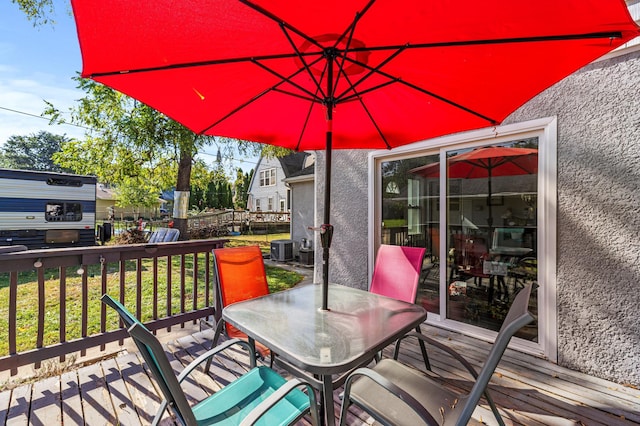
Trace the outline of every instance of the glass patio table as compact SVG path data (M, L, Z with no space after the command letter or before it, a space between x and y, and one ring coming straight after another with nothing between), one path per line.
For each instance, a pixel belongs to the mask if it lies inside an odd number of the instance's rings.
M341 386L349 372L371 361L375 354L424 321L426 317L426 310L421 306L392 299L342 285L330 284L328 310L324 311L320 309L322 302L321 285L310 284L230 305L224 308L222 316L227 321L248 335L252 339L259 341L276 353L276 362L294 375L310 381L316 389L322 392L322 405L325 424L333 425L335 421L333 398L334 389Z

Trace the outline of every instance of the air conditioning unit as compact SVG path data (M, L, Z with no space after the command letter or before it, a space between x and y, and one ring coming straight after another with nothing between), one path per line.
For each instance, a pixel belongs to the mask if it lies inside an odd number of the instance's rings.
M286 261L293 260L293 240L273 240L270 245L271 259L275 261Z

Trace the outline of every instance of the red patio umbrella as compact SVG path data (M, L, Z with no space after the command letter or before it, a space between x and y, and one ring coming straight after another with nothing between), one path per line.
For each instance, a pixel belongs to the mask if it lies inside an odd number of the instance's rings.
M327 149L323 232L323 286L328 284L329 247L333 228L329 221L331 154L333 148L389 148L445 134L497 124L533 96L589 62L638 35L638 27L630 17L623 0L540 0L533 2L506 1L336 0L293 2L282 0L157 0L152 2L72 0L83 61L82 76L106 84L160 111L198 133L236 138L303 150ZM322 308L328 307L325 290Z
M479 148L447 158L448 177L463 179L487 178L488 196L487 194L489 235L493 224L492 209L490 201L492 197L492 178L502 176L513 176L529 174L537 174L538 168L538 150L533 148L527 148L496 146L489 146ZM412 169L411 173L427 178L440 176L440 163L433 163Z

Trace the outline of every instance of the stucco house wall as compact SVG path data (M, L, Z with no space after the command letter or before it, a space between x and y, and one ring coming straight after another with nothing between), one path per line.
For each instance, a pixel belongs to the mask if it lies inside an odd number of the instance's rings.
M617 382L640 385L640 256L640 96L640 50L591 64L550 88L514 112L504 124L556 116L558 125L557 230L557 272L558 364ZM334 151L331 206L331 222L335 227L330 264L330 281L367 289L368 174L367 151ZM316 222L322 224L325 154L318 151L316 173L317 201ZM317 241L315 279L320 282L322 271L321 250Z
M368 188L368 150L334 150L332 156L332 168L333 172L331 190L330 223L335 227L330 254L329 281L335 283L363 289L368 288ZM317 193L316 227L323 223L325 183L325 152L317 151L315 177ZM314 278L316 282L322 282L322 248L320 244L320 238L316 238Z
M558 178L557 247L558 361L561 365L622 383L640 384L640 248L640 99L640 50L591 64L539 95L510 116L507 122L512 123L547 116L558 116Z

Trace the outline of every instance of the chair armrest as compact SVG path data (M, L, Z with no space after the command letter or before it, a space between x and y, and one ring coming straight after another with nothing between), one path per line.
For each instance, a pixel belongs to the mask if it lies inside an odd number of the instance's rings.
M423 419L426 425L438 425L438 422L434 418L415 398L392 382L373 370L368 368L359 368L352 373L347 379L345 383L345 389L344 393L343 406L350 401L350 390L352 382L357 376L366 376L377 384L391 393L395 397L401 400L421 418Z
M197 358L187 365L177 378L178 383L182 383L195 369L199 365L221 352L236 344L239 344L246 347L249 353L252 354L251 346L245 341L238 339L230 339L215 347L209 350ZM168 404L167 400L163 398L154 418L152 426L156 426L160 420ZM255 356L255 353L249 356Z
M307 390L307 393L310 399L310 411L312 418L312 424L315 425L319 424L318 419L317 407L314 390L308 382L295 378L289 380L275 392L273 393L258 405L244 418L240 424L242 426L255 424L265 413L290 393L298 387L306 386Z
M408 337L414 337L420 340L424 341L433 346L434 346L447 353L460 362L469 372L476 380L479 375L475 369L465 358L452 348L426 336L423 334L416 332L411 332L406 334L400 339L396 343L396 347L393 358L397 360L401 341L402 340Z
M247 349L250 355L251 356L255 357L252 351L249 343L240 339L230 339L215 347L209 350L188 364L178 377L178 382L180 383L185 380L192 371L198 366L204 362L210 359L214 356L223 351L236 344L243 346ZM255 359L252 364L255 365Z
M396 346L394 354L394 359L398 359L400 344L401 340L407 337L414 337L440 349L441 350L447 353L460 362L468 371L472 375L474 379L478 379L478 374L475 368L460 354L452 348L446 345L417 332L408 333L396 342ZM489 388L486 388L483 393L489 405L497 420L499 425L504 426L504 422L489 392Z

